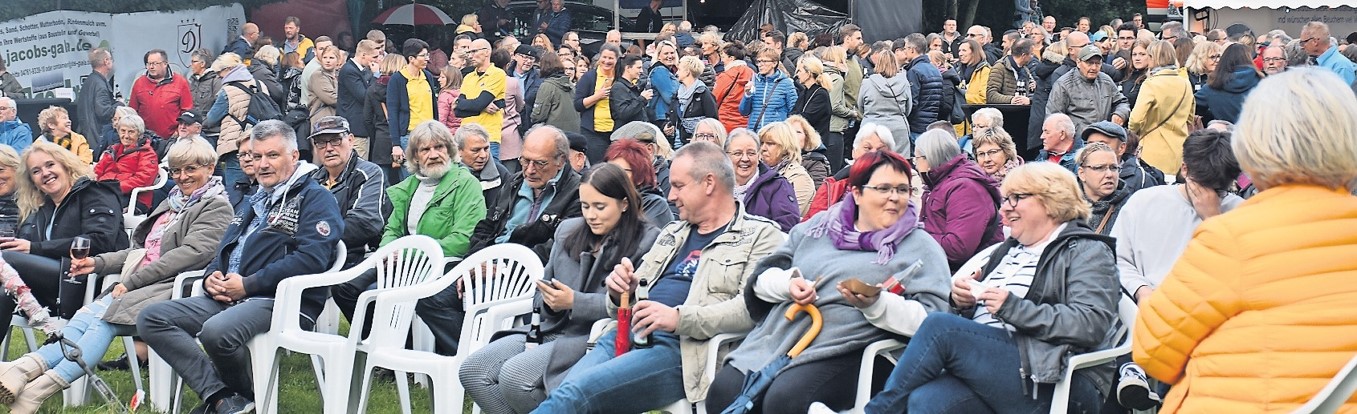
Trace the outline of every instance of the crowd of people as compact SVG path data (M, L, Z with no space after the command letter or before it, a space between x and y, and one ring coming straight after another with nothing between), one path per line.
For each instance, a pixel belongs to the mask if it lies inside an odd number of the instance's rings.
M1070 411L1111 413L1154 408L1187 412L1289 410L1302 404L1357 351L1357 343L1338 332L1357 323L1344 306L1357 294L1344 280L1357 273L1352 223L1357 217L1357 105L1353 66L1323 23L1311 22L1294 38L1283 31L1193 34L1172 21L1153 34L1138 16L1095 29L1087 18L1058 30L1054 16L1000 34L946 20L941 32L867 43L855 24L815 36L766 28L749 43L654 20L655 41L628 45L613 30L591 56L583 50L560 0L542 1L531 44L521 44L498 0L460 25L450 42L392 41L375 29L351 47L301 34L301 20L289 17L276 43L249 22L223 52L195 51L187 73L169 71L164 50L148 50L128 102L120 102L110 83L114 60L106 49L94 49L74 116L57 106L42 112L37 141L14 116L13 99L0 99L0 250L40 302L70 320L62 332L82 347L86 364L97 363L115 335L136 335L180 374L203 401L195 412L244 414L255 406L246 341L267 330L279 280L328 270L342 240L349 267L379 247L411 234L433 237L451 259L507 242L527 246L546 264L534 303L541 331L516 327L479 350L459 349L464 313L457 285L418 301L416 313L432 331L437 355L469 354L458 376L472 400L487 413L642 412L685 399L715 412L741 402L744 382L794 347L811 322L785 316L812 307L824 330L771 378L749 408L770 413L849 410L859 386L872 389L866 413L1045 411L1058 381L1071 383ZM28 414L84 373L51 345L0 366L0 402ZM304 325L313 322L329 299L352 319L358 296L375 287L376 270L329 289L304 292ZM909 339L896 365L868 384L858 384L862 350L883 339ZM1114 347L1127 329L1134 338L1134 354L1063 378L1070 355ZM590 339L590 327L626 307L639 347L618 350L614 331ZM205 268L204 295L169 301L176 274ZM724 347L716 371L706 369L710 339L725 332L746 335L737 348ZM119 283L89 304L78 296L94 274L122 275ZM1030 106L1030 131L1006 130L1003 111L984 105ZM1122 296L1141 304L1135 327L1117 319ZM89 240L89 258L65 259L76 239ZM146 216L130 233L122 228L124 212ZM160 192L131 193L168 175ZM984 263L973 273L955 273L974 258ZM10 318L16 302L3 298L0 315ZM142 345L125 358L147 359Z

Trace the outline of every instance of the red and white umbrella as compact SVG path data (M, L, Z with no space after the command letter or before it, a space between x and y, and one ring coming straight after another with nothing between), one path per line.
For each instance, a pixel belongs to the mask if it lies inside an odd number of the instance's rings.
M411 26L424 25L447 25L456 23L446 13L435 7L423 4L408 4L388 9L376 17L372 22L383 25L407 25Z

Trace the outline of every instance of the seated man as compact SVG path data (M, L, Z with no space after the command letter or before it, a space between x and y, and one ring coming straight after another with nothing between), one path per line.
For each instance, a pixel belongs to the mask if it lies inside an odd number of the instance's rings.
M642 412L662 407L682 398L697 402L705 398L708 384L700 379L713 373L704 373L706 341L719 333L746 332L753 326L743 294L743 286L758 260L773 252L786 238L775 222L742 212L734 199L734 170L724 151L710 142L693 142L678 150L672 165L670 198L679 206L679 219L663 228L657 242L636 267L624 258L607 280L611 300L607 304L610 314L615 315L622 292L635 290L641 283L650 288L648 298L637 296L632 330L635 337L651 337L651 347L633 349L622 357L615 358L614 331L597 340L596 347L575 364L564 381L534 413L591 412L604 405L612 412Z
M1158 287L1186 249L1193 236L1195 228L1205 220L1238 207L1244 200L1228 191L1241 171L1231 147L1229 133L1204 128L1189 135L1183 145L1182 183L1175 185L1163 185L1141 189L1128 198L1109 235L1117 239L1116 248L1117 263L1123 289L1139 303ZM1160 396L1152 392L1145 392L1145 373L1131 362L1120 368L1121 378L1117 396L1123 406L1143 410L1156 406ZM1138 388L1139 392L1124 391Z
M256 167L261 190L250 197L227 228L214 259L205 270L204 295L150 305L138 317L137 326L142 339L179 373L204 402L192 412L245 413L253 410L250 358L245 344L253 337L269 330L274 302L272 298L279 283L288 277L325 272L334 263L336 246L345 228L335 198L309 176L317 169L314 165L299 161L295 131L283 121L267 120L255 126L251 134L253 152L260 155ZM303 293L303 327L308 329L323 308L325 289L312 289ZM195 334L202 343L201 349L194 339Z
M406 152L411 176L386 190L394 208L382 231L380 244L384 246L401 237L413 234L425 235L438 240L446 258L465 257L470 246L471 235L476 225L485 217L486 211L480 186L470 172L453 163L453 156L459 149L457 141L447 128L437 121L430 120L418 125L411 132ZM374 288L377 275L374 269L349 282L331 288L332 296L341 311L352 321L357 299L364 291ZM444 298L437 296L420 301L444 301L430 306L440 307L448 314L436 316L439 325L446 324L455 325L445 331L459 332L463 316L461 302L454 294ZM473 129L482 129L474 124L463 124L457 135L470 134ZM482 139L482 151L488 154L488 144ZM434 321L426 319L432 326Z
M472 176L478 179L483 194L486 209L492 208L497 202L506 187L505 183L511 178L507 168L497 160L493 159L490 155L489 146L489 133L484 128L477 124L463 124L452 137L456 144L454 152L459 152L461 164L467 167L470 171Z
M1045 120L1042 126L1041 140L1043 146L1034 162L1044 161L1057 163L1073 173L1077 173L1078 166L1074 157L1085 144L1081 138L1075 135L1076 128L1071 118L1067 115L1059 113L1051 113Z
M323 168L312 175L315 180L331 191L340 207L340 212L345 222L342 238L348 251L344 268L350 267L362 261L367 245L375 245L381 240L382 230L391 211L391 204L385 196L386 177L379 166L357 156L348 122L345 118L337 116L325 116L316 122L309 137L312 150Z

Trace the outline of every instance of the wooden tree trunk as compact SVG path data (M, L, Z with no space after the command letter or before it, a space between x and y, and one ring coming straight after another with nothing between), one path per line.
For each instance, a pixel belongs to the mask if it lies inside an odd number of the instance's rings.
M966 3L965 13L961 17L959 26L959 30L966 30L964 28L968 28L973 25L978 6L981 0L964 0Z

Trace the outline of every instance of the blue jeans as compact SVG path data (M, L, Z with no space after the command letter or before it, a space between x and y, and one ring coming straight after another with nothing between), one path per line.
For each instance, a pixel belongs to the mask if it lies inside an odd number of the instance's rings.
M243 179L245 175L242 170L237 156L239 152L233 151L226 154L219 156L223 164L222 171L223 183L229 193L236 193L235 183ZM234 195L240 196L238 193Z
M872 398L865 408L865 413L981 413L992 412L1019 413L1043 413L1049 411L1054 384L1040 384L1034 397L1024 390L1024 383L1031 388L1031 383L1019 375L1020 357L1015 340L1004 330L980 324L960 316L943 313L932 313L927 317L909 343L881 393ZM1099 412L1103 401L1101 394L1093 383L1077 375L1072 384L1069 412Z
M491 154L491 158L498 160L500 151L500 142L489 142L489 149Z
M654 345L650 348L633 349L620 357L615 357L614 339L616 335L615 331L601 337L594 348L574 365L564 380L533 413L558 413L643 412L663 407L685 397L680 349L678 337L672 334L656 333L653 338Z
M107 295L81 308L61 331L64 337L76 343L80 348L85 365L92 367L101 360L115 336L136 335L136 327L131 325L118 325L101 320L112 300L112 296ZM84 370L76 363L66 359L60 342L43 345L36 353L42 358L49 369L56 371L61 378L69 383L84 375Z

